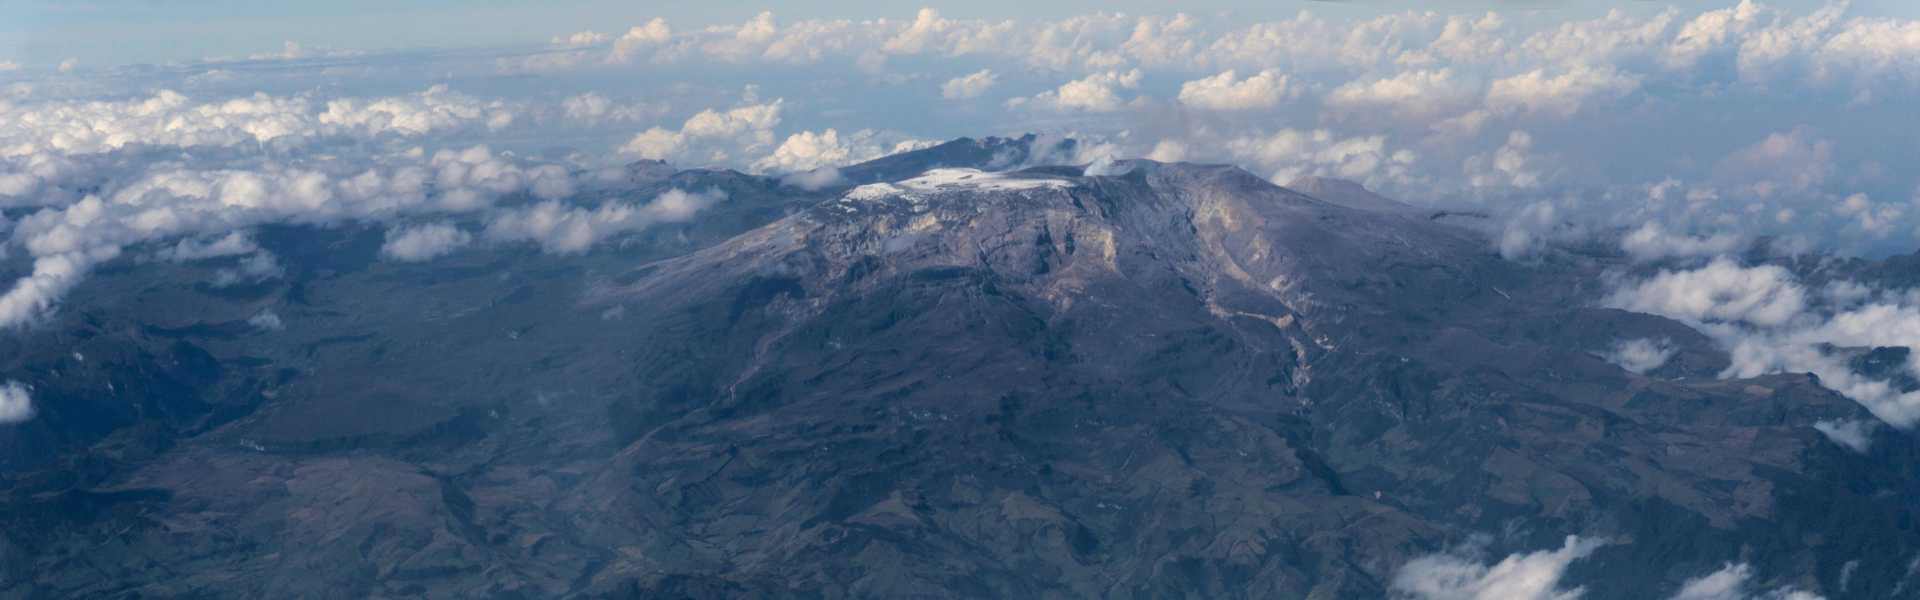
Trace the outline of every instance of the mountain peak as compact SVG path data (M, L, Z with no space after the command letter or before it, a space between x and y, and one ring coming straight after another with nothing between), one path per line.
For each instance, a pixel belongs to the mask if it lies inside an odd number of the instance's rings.
M845 182L854 185L903 180L937 168L967 168L988 171L1007 170L1046 164L1061 164L1070 160L1079 144L1075 139L1029 133L1018 137L1002 137L992 136L981 138L962 137L929 147L886 156L839 169Z
M1326 202L1357 209L1381 212L1403 212L1417 210L1415 207L1380 195L1358 182L1338 178L1309 175L1298 178L1287 184L1287 187Z

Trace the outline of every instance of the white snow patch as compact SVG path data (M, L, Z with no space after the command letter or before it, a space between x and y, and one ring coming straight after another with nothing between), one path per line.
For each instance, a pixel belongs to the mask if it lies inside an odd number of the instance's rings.
M930 170L916 177L892 183L877 183L858 186L848 191L842 199L861 201L873 201L898 196L954 191L1026 191L1044 189L1066 189L1074 186L1071 181L1057 178L1033 177L1010 177L1002 173L966 168L941 168Z
M1000 173L983 171L967 168L945 168L929 170L918 177L898 182L903 186L914 191L937 191L953 189L1007 191L1042 189L1063 189L1072 187L1072 183L1063 179L1041 178L1012 178Z
M867 201L879 200L902 193L902 189L891 184L885 183L875 183L856 187L848 191L843 198L847 199Z

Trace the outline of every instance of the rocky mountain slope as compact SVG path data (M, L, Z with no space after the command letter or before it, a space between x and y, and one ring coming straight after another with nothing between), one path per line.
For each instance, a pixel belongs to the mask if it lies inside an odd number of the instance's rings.
M1913 528L1914 444L1891 434L1864 457L1824 439L1815 421L1870 416L1802 374L1721 381L1726 355L1689 327L1659 317L1593 307L1613 257L1565 254L1528 264L1501 260L1482 236L1409 209L1318 199L1230 167L1122 161L1090 175L1030 139L964 140L843 170L844 184L813 191L736 173L635 165L629 182L602 197L643 197L667 188L726 190L728 199L694 222L631 235L575 257L490 245L419 265L378 261L378 228L272 229L257 237L289 266L285 280L212 288L201 265L112 270L87 283L51 323L0 339L0 377L32 384L41 415L0 432L6 491L0 510L0 595L123 596L1052 597L1382 597L1401 564L1473 540L1495 556L1556 546L1570 533L1608 541L1567 575L1592 598L1663 598L1686 580L1738 559L1773 582L1841 598L1884 598L1903 588L1920 541ZM1618 339L1670 338L1677 357L1643 376L1597 356Z

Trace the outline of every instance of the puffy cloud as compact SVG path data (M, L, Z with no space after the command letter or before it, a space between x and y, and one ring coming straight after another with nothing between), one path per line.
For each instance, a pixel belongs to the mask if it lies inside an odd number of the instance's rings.
M1510 132L1504 144L1489 154L1472 156L1462 166L1468 177L1468 184L1476 188L1510 188L1525 189L1538 187L1545 177L1536 165L1538 161L1531 152L1534 143L1531 134L1525 131L1516 130Z
M1762 593L1750 593L1748 583L1752 576L1752 568L1744 563L1730 564L1713 573L1689 580L1670 600L1822 600L1822 596L1788 587L1780 588Z
M655 63L707 60L743 64L761 62L808 65L831 57L853 57L866 69L884 64L887 56L930 54L956 56L977 54L1028 59L1031 64L1061 68L1079 61L1097 45L1077 35L1089 31L1084 23L1112 21L1115 17L1071 18L1059 22L1018 24L1013 21L995 22L945 19L932 9L921 9L912 21L806 19L783 25L772 12L760 12L743 23L676 32L663 19L655 18L614 39L602 62L617 65L643 60ZM575 67L586 63L586 53L570 52L536 54L502 63L512 72ZM606 38L590 31L554 39L559 48L599 47ZM1065 48L1056 47L1063 39L1075 43ZM1117 57L1110 49L1100 53Z
M881 47L882 52L893 54L918 54L930 52L958 55L1000 51L1004 40L1014 28L1014 22L991 23L980 21L960 21L941 18L935 9L923 8L918 11L914 20L897 33L885 39Z
M822 132L803 131L789 136L773 153L755 162L751 169L760 172L783 173L820 172L829 167L835 167L926 147L937 143L864 129L842 137L836 129L828 129Z
M1825 182L1835 169L1833 143L1816 135L1811 129L1801 127L1785 132L1771 133L1757 143L1737 150L1721 161L1715 169L1716 177L1751 194L1764 197L1783 192L1806 192Z
M1818 45L1839 22L1846 7L1845 3L1830 3L1801 18L1791 20L1784 15L1776 15L1774 21L1765 26L1759 27L1740 37L1738 52L1738 67L1742 78L1764 80L1776 77L1786 64L1809 62L1808 53Z
M1813 427L1832 441L1856 452L1865 454L1870 448L1872 440L1872 431L1877 425L1869 420L1845 420L1815 422Z
M687 119L678 131L655 127L637 134L621 147L621 152L642 158L661 160L684 158L714 162L724 162L736 156L755 152L773 145L773 130L781 121L783 100L775 99L765 103L746 103L724 111L707 109Z
M1329 130L1304 131L1291 129L1283 129L1268 135L1253 135L1234 138L1226 142L1225 151L1237 160L1250 162L1272 173L1270 179L1283 185L1304 176L1328 176L1357 180L1393 180L1404 176L1407 168L1417 157L1408 150L1389 150L1384 136L1339 137ZM1163 146L1155 151L1174 149Z
M731 63L746 63L756 61L797 64L817 62L829 54L846 54L862 41L870 31L850 21L840 20L804 20L782 28L771 12L762 12L742 24L708 27L695 36L675 40L674 44L656 54L656 60L677 60L691 56Z
M1497 111L1552 115L1564 118L1572 116L1585 104L1594 100L1621 97L1638 89L1640 82L1637 76L1621 72L1609 66L1595 67L1577 65L1550 76L1544 68L1494 81L1488 91L1486 101L1489 108Z
M1903 218L1905 214L1905 208L1897 204L1873 202L1866 193L1854 193L1845 198L1832 210L1835 214L1845 219L1858 231L1872 237L1884 237L1899 227L1910 226Z
M1619 341L1602 357L1627 371L1637 374L1644 374L1662 366L1673 356L1676 351L1668 340L1654 340L1642 338Z
M657 116L665 110L662 106L647 104L620 104L598 93L587 92L565 98L561 104L562 113L567 119L591 123L598 123L611 121L622 122L640 121Z
M1516 54L1524 60L1579 68L1613 64L1626 58L1648 53L1666 42L1677 12L1670 9L1645 18L1637 17L1618 9L1614 9L1602 18L1562 23L1556 27L1530 35L1519 47Z
M1422 600L1576 600L1584 594L1582 588L1560 589L1560 581L1571 563L1587 556L1607 542L1603 540L1568 536L1561 548L1522 554L1513 554L1490 566L1471 556L1445 553L1418 558L1400 567L1390 585L1395 592Z
M1411 51L1400 56L1398 62L1413 65L1427 64L1441 60L1457 62L1474 62L1488 60L1507 52L1508 42L1500 36L1506 22L1498 13L1488 12L1478 18L1457 15L1448 17L1441 32L1424 51Z
M374 138L385 135L409 137L479 126L497 130L512 122L513 109L501 101L482 101L436 85L421 93L365 100L348 98L328 101L322 110L310 96L273 96L261 93L218 101L196 102L174 91L162 90L149 97L125 101L47 102L0 108L0 158L47 161L46 155L67 156L104 153L136 146L181 148L254 146L287 140L309 140L328 137Z
M1289 94L1288 77L1274 70L1265 70L1241 80L1236 80L1236 72L1230 69L1214 76L1186 82L1182 85L1177 98L1180 103L1190 107L1208 110L1242 110L1271 108L1278 105Z
M215 287L226 287L237 285L258 283L282 277L285 273L285 269L271 253L261 251L248 255L239 261L235 266L217 269L211 285Z
M1502 257L1508 260L1518 260L1533 256L1550 242L1563 224L1558 207L1550 201L1536 201L1521 208L1507 218L1497 242L1497 248Z
M1025 41L1023 55L1031 66L1056 71L1063 71L1077 67L1087 69L1115 69L1127 62L1123 50L1119 47L1132 33L1131 20L1121 15L1109 13L1096 13L1069 17L1049 23L1039 24Z
M154 253L154 258L172 262L191 262L236 257L242 257L231 265L217 269L211 282L214 287L225 287L246 283L256 283L284 276L284 269L272 254L261 249L245 233L236 231L222 236L203 239L189 238L183 239L172 246Z
M152 254L161 260L188 261L241 256L216 270L211 284L221 286L269 280L285 273L277 258L256 248L240 230L261 223L319 223L348 219L376 219L411 212L453 211L483 209L493 197L524 190L542 199L571 195L571 178L562 167L525 167L482 146L427 154L417 149L383 156L342 156L321 150L321 140L402 138L478 129L495 130L511 122L511 108L499 101L480 101L436 86L418 94L371 99L345 98L320 102L308 95L278 97L262 94L199 103L169 90L131 100L96 102L52 101L0 108L9 118L0 120L0 193L25 197L47 208L20 218L7 243L34 256L34 270L0 296L0 326L20 326L43 315L96 264L115 258L127 246L185 236L183 240ZM97 195L83 198L48 192L48 184L72 179ZM177 160L144 159L143 154L176 155Z
M281 137L315 133L319 126L308 101L301 98L282 98L262 94L215 103L195 104L183 95L164 89L145 99L116 102L51 102L13 107L0 122L0 156L23 156L45 151L65 155L106 152L135 144L179 146L231 146L243 143L261 144Z
M1383 112L1402 119L1426 121L1456 111L1477 100L1478 90L1462 80L1449 68L1406 71L1388 77L1347 82L1331 91L1324 101L1338 115L1367 119L1376 118Z
M484 123L489 130L501 129L512 123L513 113L501 102L484 103L449 91L446 85L436 85L417 95L385 98L363 104L351 98L328 102L326 111L317 116L321 124L349 127L376 133L390 131L416 135L477 122Z
M1812 58L1820 75L1833 75L1841 71L1851 71L1857 78L1872 79L1895 76L1909 83L1920 81L1920 20L1884 19L1856 19L1847 23L1820 43Z
M537 198L548 200L555 200L572 196L576 190L574 179L566 168L556 165L543 165L524 170L529 181L527 191Z
M1724 53L1738 57L1741 78L1758 81L1776 78L1789 67L1801 67L1816 80L1850 80L1867 98L1882 79L1920 79L1913 20L1892 18L1842 20L1846 3L1833 3L1802 17L1748 0L1687 16L1673 9L1656 12L1615 10L1600 18L1566 21L1543 28L1513 28L1501 14L1455 15L1410 11L1357 20L1330 19L1306 10L1290 19L1222 27L1223 17L1147 16L1096 13L1049 20L972 20L944 18L935 9L922 9L911 19L805 20L783 23L765 11L741 23L677 32L657 17L616 37L591 31L556 36L552 47L500 62L510 71L539 71L594 63L665 62L703 60L736 63L808 64L831 58L851 59L864 69L880 70L889 56L977 57L1011 61L1049 72L1093 72L1122 69L1130 65L1189 73L1226 68L1281 69L1296 76L1320 74L1377 79L1391 75L1382 69L1450 67L1480 77L1520 76L1508 82L1509 92L1546 91L1525 89L1601 85L1613 89L1651 79L1719 79L1718 72L1697 72L1703 58ZM1562 114L1574 104L1564 101L1543 114ZM1596 81L1582 81L1593 72L1616 75ZM588 60L591 55L604 49L604 61Z
M664 160L679 154L686 142L686 136L681 133L657 127L653 127L637 134L621 147L620 151L643 159Z
M1769 373L1790 372L1810 373L1818 377L1821 385L1859 403L1883 421L1900 428L1909 428L1920 419L1920 392L1902 392L1890 382L1862 375L1853 371L1843 357L1829 353L1815 335L1797 335L1793 332L1721 331L1718 336L1728 347L1733 363L1722 377L1753 377Z
M1872 302L1827 316L1810 314L1787 327L1767 329L1720 328L1716 333L1729 348L1733 363L1723 375L1735 377L1750 377L1772 372L1808 372L1820 377L1820 384L1860 403L1886 422L1905 428L1920 420L1920 391L1906 392L1892 383L1854 371L1848 363L1848 354L1834 351L1839 348L1920 347L1920 308L1900 298ZM1916 374L1914 363L1902 365L1908 374Z
M695 193L674 189L661 194L643 207L621 202L608 202L592 209L574 207L550 200L520 209L499 211L490 219L483 234L487 239L499 242L530 241L538 244L547 252L557 254L577 254L585 252L598 242L616 235L644 230L658 223L686 222L706 207L726 199L726 194L717 190Z
M850 53L856 48L866 46L870 32L861 25L847 20L809 20L799 22L785 28L761 50L761 57L766 60L782 63L801 64L818 62L830 55L842 55Z
M31 221L30 207L65 209L91 193L110 205L121 190L156 185L145 227L179 217L190 222L136 242L208 241L234 231L232 224L491 209L491 198L524 191L543 199L566 198L575 185L562 169L508 168L462 160L464 147L483 141L514 152L558 156L595 175L635 156L774 173L796 187L832 185L840 165L894 149L900 133L862 141L844 119L888 106L890 122L920 123L930 96L1007 98L1010 72L1054 78L1046 92L1010 101L1036 111L965 111L932 131L1078 128L1074 137L1112 145L1115 155L1239 163L1283 182L1304 174L1346 177L1516 219L1495 242L1526 256L1564 229L1623 232L1622 247L1639 261L1707 257L1747 240L1779 238L1774 247L1857 244L1868 253L1903 247L1915 237L1910 163L1886 144L1912 129L1890 117L1863 137L1856 119L1808 109L1807 99L1857 98L1864 117L1885 118L1911 92L1913 19L1853 17L1842 8L1797 12L1728 0L1706 10L1625 10L1583 20L1412 11L1357 18L1318 9L1255 24L1216 14L1147 16L1100 13L1049 19L952 19L929 8L907 18L779 20L769 13L727 25L671 28L661 19L585 32L555 31L552 45L471 56L435 55L424 69L403 54L324 64L202 65L125 74L140 92L117 94L85 73L54 77L48 64L20 73L0 90L0 196L10 221ZM443 87L389 96L340 96L341 86L305 86L304 73L456 82L500 58L597 67L601 72L538 79L534 89L484 83L509 99L468 96ZM238 214L304 197L321 211L301 218L291 205L266 210L274 216L202 223L164 196L207 185ZM792 103L753 97L666 121L666 98L708 97L729 77L775 85ZM1638 129L1617 118L1579 119L1628 105L1647 112ZM365 205L342 201L363 185L403 187ZM1638 197L1638 187L1672 177L1677 186L1663 199ZM382 157L415 145L427 148L407 171ZM619 76L633 86L595 90L588 76ZM1782 122L1807 126L1775 133L1742 128ZM913 69L886 74L886 61L908 56ZM317 173L325 184L293 185L300 171ZM1551 223L1534 222L1546 210L1529 204L1550 197ZM869 91L856 97L835 97L850 84ZM1206 111L1171 109L1158 96ZM626 150L617 158L595 158L609 147ZM146 259L158 248L128 248Z
M781 178L781 183L810 191L818 190L843 183L845 179L839 169L831 167L822 167L811 170L793 173Z
M44 208L19 219L7 244L24 249L34 258L33 270L0 296L0 327L22 326L44 315L95 266L119 256L125 247L184 236L209 236L221 239L205 244L176 245L160 254L204 254L219 247L231 232L266 223L324 223L360 219L381 219L416 213L484 210L499 195L556 187L550 182L568 177L562 168L526 167L481 145L459 151L411 152L387 158L393 162L368 169L361 161L307 161L296 167L272 162L247 169L194 169L166 163L157 164L132 178L65 206ZM276 278L284 271L272 255L256 251L232 265L216 271L214 285L227 285Z
M966 99L975 98L983 94L997 82L997 76L989 69L983 69L976 72L949 80L941 86L941 93L944 98L951 99Z
M606 61L614 63L624 63L630 61L643 52L663 45L670 41L673 35L671 28L663 18L655 18L643 25L632 27L613 42L613 47Z
M23 156L0 157L0 199L11 199L18 203L33 204L42 204L48 201L37 198L51 186L58 184L82 171L79 164L73 159L53 152L34 152Z
M1857 352L1878 347L1920 347L1920 307L1914 295L1866 293L1851 285L1827 286L1830 305L1815 304L1809 291L1778 265L1743 266L1721 257L1693 270L1664 270L1644 280L1625 281L1601 303L1608 306L1663 316L1689 323L1728 349L1731 363L1721 377L1750 377L1779 372L1804 372L1816 375L1821 385L1854 400L1887 423L1905 428L1920 420L1920 391L1904 391L1892 382L1856 371L1848 362ZM1821 430L1840 443L1852 445L1851 431L1831 423ZM1920 365L1911 360L1901 367L1910 375L1920 375Z
M386 231L385 240L380 252L383 257L400 262L423 262L448 254L470 243L472 235L450 224L442 222L415 226L390 228Z
M1185 142L1175 139L1159 140L1146 157L1151 160L1162 162L1179 162L1185 160L1192 151Z
M280 316L269 309L264 309L248 319L248 324L260 329L270 331L278 331L284 329L284 323Z
M845 163L850 156L851 150L841 142L837 130L828 129L821 133L805 131L791 135L770 155L754 164L757 170L783 172L808 171L827 166L834 166Z
M209 239L183 239L173 246L156 253L156 258L176 262L187 262L250 254L259 250L251 238L243 232L234 231L220 237Z
M1664 65L1674 69L1693 68L1703 56L1727 45L1730 39L1734 39L1755 27L1763 13L1763 7L1752 0L1742 0L1737 6L1704 12L1690 20L1682 27L1666 47L1662 58Z
M915 54L923 51L943 34L954 27L953 22L940 17L937 11L931 8L921 8L916 15L915 19L907 28L885 41L883 47L887 52L903 54Z
M1801 314L1807 304L1805 292L1786 269L1773 265L1746 267L1726 258L1719 258L1698 269L1683 271L1664 270L1646 281L1617 291L1606 300L1605 304L1617 308L1672 317L1694 323L1735 322L1766 326L1783 325Z
M1394 13L1355 23L1331 22L1303 10L1293 19L1253 24L1221 35L1209 44L1203 55L1209 63L1225 65L1287 66L1293 72L1322 71L1338 69L1363 69L1393 62L1410 51L1406 41L1419 37L1418 32L1428 29L1438 18L1431 13Z
M0 384L0 425L15 424L27 421L34 417L35 411L31 398L30 391L26 386L16 381L9 381L4 384Z
M1136 68L1125 72L1107 71L1093 74L1081 79L1067 82L1056 89L1044 92L1029 99L1019 98L1009 102L1011 106L1029 105L1040 108L1063 112L1081 111L1092 112L1109 112L1121 109L1127 103L1119 96L1119 90L1137 88L1142 78L1142 72Z
M606 43L611 38L607 34L588 30L574 33L569 35L556 37L550 42L554 45L572 47L594 46Z
M1706 257L1727 254L1739 249L1745 243L1739 236L1725 233L1705 237L1673 233L1657 222L1650 221L1622 237L1620 244L1622 249L1636 261L1647 262L1671 258Z
M725 137L766 132L779 123L782 100L776 100L770 103L747 105L721 112L708 109L689 118L683 126L683 133L695 137Z
M35 259L31 274L15 282L12 288L0 296L0 328L23 326L47 314L52 308L55 302L79 282L94 265L117 256L120 251L116 246L42 256Z
M1196 59L1198 44L1195 35L1198 25L1195 19L1183 13L1177 13L1169 18L1147 16L1137 19L1133 31L1121 47L1125 55L1149 66L1177 66L1189 64Z

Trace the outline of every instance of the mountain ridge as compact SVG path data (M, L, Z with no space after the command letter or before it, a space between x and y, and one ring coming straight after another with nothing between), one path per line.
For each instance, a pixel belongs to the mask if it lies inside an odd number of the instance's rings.
M1093 176L1076 164L988 171L1036 155L1031 138L956 142L841 170L846 183L808 192L770 178L639 164L639 178L576 203L712 185L728 193L699 220L638 232L577 256L484 245L424 265L379 262L377 227L270 229L259 242L288 263L288 279L235 290L197 285L191 264L154 272L106 269L43 328L1 341L0 374L32 382L44 415L0 434L10 465L0 551L8 593L179 595L212 588L239 595L471 595L759 597L1383 597L1402 564L1477 539L1494 554L1558 547L1567 534L1608 540L1568 573L1593 598L1657 598L1737 557L1769 581L1844 597L1890 594L1915 551L1899 499L1920 490L1906 436L1877 437L1871 459L1826 441L1814 422L1872 417L1803 374L1716 380L1727 354L1681 322L1591 305L1605 262L1512 263L1474 230L1316 199L1232 167L1113 160ZM1595 355L1624 338L1671 339L1676 358L1642 376ZM266 309L285 322L277 331L240 325Z

